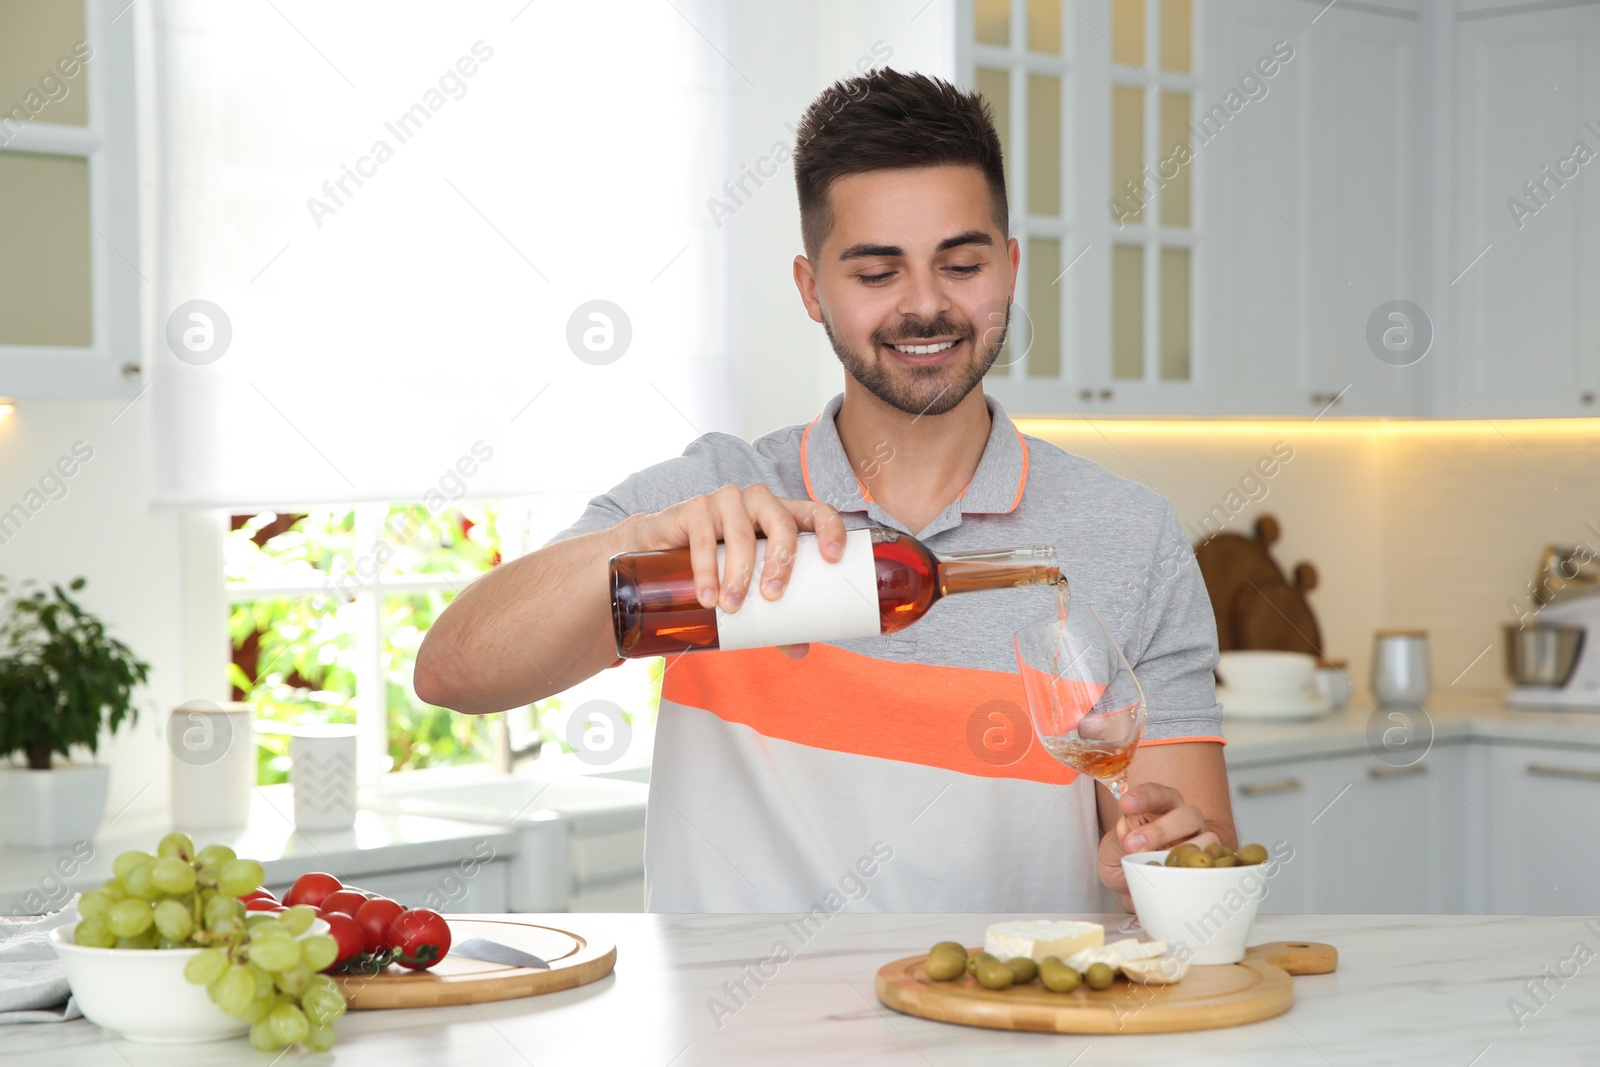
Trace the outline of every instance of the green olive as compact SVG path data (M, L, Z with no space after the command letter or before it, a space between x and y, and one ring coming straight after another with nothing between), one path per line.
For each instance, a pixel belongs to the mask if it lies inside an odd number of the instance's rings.
M1180 866L1192 868L1210 868L1215 865L1212 857L1203 852L1196 851L1185 855L1180 861Z
M975 976L979 965L985 962L1000 962L993 955L983 951L967 955L965 966L967 973Z
M1180 853L1175 849L1168 851L1164 861L1163 865L1169 867L1176 867L1180 865Z
M1242 846L1237 853L1239 865L1256 865L1265 862L1268 857L1267 849L1262 845L1253 843Z
M1215 860L1225 855L1233 855L1232 850L1219 842L1214 842L1204 847L1203 851Z
M1090 965L1083 977L1084 982L1093 990L1104 990L1112 984L1114 977L1114 971L1109 965L1103 962L1097 962Z
M1014 981L1013 971L1005 964L992 958L980 964L975 976L980 984L986 988L996 990L1008 988Z
M1040 978L1045 988L1057 993L1070 993L1079 987L1083 977L1079 972L1063 963L1058 959L1051 957L1040 963Z
M930 955L923 966L928 977L936 981L948 981L959 977L965 973L966 960L964 955L959 956L949 951L940 951Z
M1181 854L1203 851L1200 847L1192 842L1184 842L1174 846L1173 850Z
M1016 957L1005 961L1006 966L1012 970L1014 976L1014 980L1018 985L1033 981L1038 973L1038 964L1030 958L1024 957Z
M1155 866L1161 866L1164 864L1160 861L1150 860L1144 865Z
M1217 868L1227 868L1234 867L1239 865L1239 861L1235 854L1231 853L1214 858L1212 865Z
M930 956L946 951L957 954L965 959L968 953L966 947L957 942L951 941L943 941L934 945L929 951Z

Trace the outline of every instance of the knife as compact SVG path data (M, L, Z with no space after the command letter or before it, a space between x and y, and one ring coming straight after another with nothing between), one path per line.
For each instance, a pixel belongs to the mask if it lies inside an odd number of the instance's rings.
M552 969L546 961L532 954L498 942L479 937L475 937L451 946L450 954L481 961L505 965L543 969Z

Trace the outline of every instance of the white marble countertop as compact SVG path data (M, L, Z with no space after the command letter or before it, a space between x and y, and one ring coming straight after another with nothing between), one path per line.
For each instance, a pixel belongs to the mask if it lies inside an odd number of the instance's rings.
M1508 708L1500 694L1439 694L1422 705L1434 733L1434 744L1468 741L1498 741L1600 749L1600 712L1576 710L1538 711ZM1278 722L1224 717L1223 733L1227 741L1224 751L1228 767L1243 767L1289 759L1327 757L1369 752L1369 729L1376 739L1390 723L1380 717L1374 725L1375 704L1369 695L1357 694L1343 710L1304 720Z
M514 829L480 823L360 809L353 827L344 830L309 832L294 828L292 796L288 786L271 786L254 790L249 824L242 828L192 833L199 843L226 843L239 854L262 861L268 885L286 884L308 870L326 870L344 879L390 871L452 865L462 857L464 842L488 841L497 856L514 855L519 841ZM77 891L87 890L110 877L114 856L128 849L152 850L161 837L172 829L169 817L121 818L113 813L94 841L45 849L0 847L0 914L35 914L60 908Z
M871 915L840 913L802 944L780 915L565 915L528 918L616 940L619 956L615 973L589 986L533 998L473 1006L351 1013L337 1023L339 1040L331 1056L304 1061L394 1067L398 1064L560 1065L844 1064L971 1065L1073 1064L1292 1065L1452 1064L1457 1066L1600 1063L1600 959L1593 959L1535 1000L1523 985L1571 956L1578 942L1600 951L1600 923L1565 917L1402 916L1263 916L1251 939L1328 941L1341 951L1336 974L1295 978L1296 1004L1285 1016L1241 1027L1166 1035L1052 1035L985 1030L926 1021L886 1010L874 998L877 967L951 936L972 942L997 915ZM112 1038L83 1022L0 1027L0 1061L11 1067L190 1067L277 1062L240 1041L186 1046L139 1045ZM796 954L719 1025L708 1006L747 965L771 955L780 940ZM1519 1028L1508 1004L1514 997L1530 1007Z

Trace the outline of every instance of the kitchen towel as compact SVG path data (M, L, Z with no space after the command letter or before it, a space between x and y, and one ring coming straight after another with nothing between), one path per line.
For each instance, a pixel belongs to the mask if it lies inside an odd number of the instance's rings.
M47 938L51 929L79 921L75 899L64 908L52 914L16 919L0 918L0 1024L66 1021L82 1016L70 994L65 967Z

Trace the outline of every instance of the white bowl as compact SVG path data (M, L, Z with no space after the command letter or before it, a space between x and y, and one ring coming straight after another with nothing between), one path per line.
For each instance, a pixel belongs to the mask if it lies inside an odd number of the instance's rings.
M1220 653L1217 671L1223 683L1233 690L1276 693L1303 692L1309 687L1317 662L1316 658L1308 654L1283 651L1237 650Z
M49 939L65 965L68 984L79 1009L93 1024L115 1031L130 1041L173 1044L195 1043L239 1037L247 1033L250 1026L225 1013L212 1002L204 986L192 984L183 975L184 966L203 949L112 949L77 946L73 939L73 923L51 929ZM327 932L327 922L317 918L305 935Z
M1168 851L1129 854L1121 861L1140 924L1151 938L1168 942L1169 951L1198 965L1233 964L1243 959L1254 918L1278 864L1270 855L1264 864L1226 868L1184 868L1147 865L1150 860L1164 863Z

